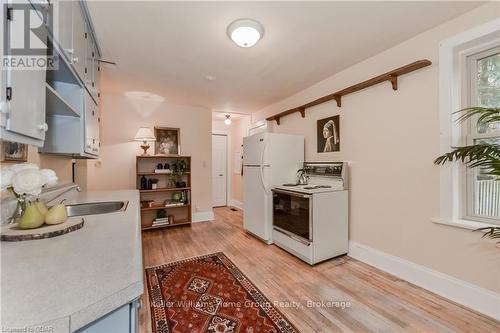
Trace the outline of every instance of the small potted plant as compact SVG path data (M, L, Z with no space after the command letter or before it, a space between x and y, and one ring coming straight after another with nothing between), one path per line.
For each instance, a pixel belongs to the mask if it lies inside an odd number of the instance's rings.
M172 164L172 168L171 179L175 184L175 187L178 188L186 187L186 183L182 180L187 168L186 162L183 160L177 160Z

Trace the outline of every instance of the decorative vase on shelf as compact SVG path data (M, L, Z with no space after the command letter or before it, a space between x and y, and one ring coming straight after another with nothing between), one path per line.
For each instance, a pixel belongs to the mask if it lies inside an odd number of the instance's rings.
M140 180L140 189L143 190L147 190L148 186L148 182L147 178L143 175Z

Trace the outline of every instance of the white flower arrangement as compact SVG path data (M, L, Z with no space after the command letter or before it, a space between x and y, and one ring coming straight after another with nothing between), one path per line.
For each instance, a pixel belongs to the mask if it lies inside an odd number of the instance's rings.
M28 163L24 163L20 164L16 164L2 169L0 175L0 190L9 190L13 192L16 197L31 195L35 196L40 194L43 187L49 187L57 184L58 178L55 172L50 169L40 169L36 164Z

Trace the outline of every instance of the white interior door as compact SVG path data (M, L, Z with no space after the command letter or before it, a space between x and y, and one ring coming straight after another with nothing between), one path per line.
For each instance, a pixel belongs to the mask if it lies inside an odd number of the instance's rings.
M212 134L212 175L213 197L213 205L214 207L227 205L227 135L222 135Z

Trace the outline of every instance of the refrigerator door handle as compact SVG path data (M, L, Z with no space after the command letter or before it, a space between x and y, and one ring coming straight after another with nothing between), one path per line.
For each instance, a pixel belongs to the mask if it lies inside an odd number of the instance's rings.
M267 147L267 143L266 143L261 153L260 166L260 171L261 183L262 187L266 193L270 191L266 188L264 180L264 160L265 152Z

